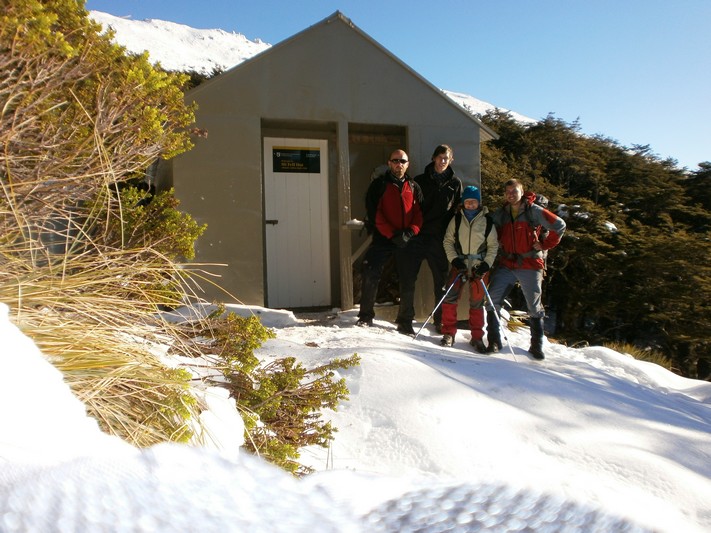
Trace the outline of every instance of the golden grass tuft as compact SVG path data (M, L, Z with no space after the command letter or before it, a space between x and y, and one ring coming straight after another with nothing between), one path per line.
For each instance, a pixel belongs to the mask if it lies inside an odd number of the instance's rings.
M19 261L0 262L0 299L11 308L11 316L20 329L33 340L53 365L63 373L66 382L87 408L88 414L96 418L103 430L139 446L146 446L167 440L186 441L191 437L188 419L198 420L196 402L189 390L191 375L187 371L169 367L161 357L166 350L180 351L180 332L175 325L161 319L158 305L184 304L177 293L163 292L166 279L185 285L186 271L172 266L167 262L135 261L135 250L99 255L84 254L63 257L61 266L48 261L30 270Z
M638 360L654 363L668 370L672 371L673 369L671 359L659 352L650 348L641 348L627 343L617 342L606 342L603 346L618 352L629 355Z
M187 77L169 74L152 67L144 56L126 55L92 24L80 3L15 3L3 4L4 25L0 29L0 61L4 75L0 91L0 300L9 306L11 319L37 344L105 431L141 446L167 440L189 439L188 418L197 419L195 401L189 392L190 374L167 365L155 347L167 344L171 353L191 352L181 330L161 319L161 308L190 304L195 271L177 264L178 258L190 258L193 243L203 229L176 209L177 201L170 195L149 197L139 186L153 162L182 152L191 145L186 127L193 122L192 108L185 105L181 88ZM135 83L135 73L141 73L141 83Z
M91 216L106 216L107 210L84 211L82 225L74 227L67 221L76 220L77 206L68 211L56 206L50 214L53 222L64 220L63 231L48 232L49 222L34 215L42 211L26 210L16 196L0 197L0 231L5 228L0 244L0 300L10 307L10 317L62 373L67 384L105 431L138 446L146 446L165 441L187 441L192 437L191 425L199 420L197 403L190 390L192 376L188 371L174 368L163 357L165 353L197 356L179 326L163 319L160 309L189 305L197 299L191 288L199 272L173 261L154 246L149 238L142 238L145 247L122 248L111 240L117 224L122 227L119 218L110 223L95 220Z

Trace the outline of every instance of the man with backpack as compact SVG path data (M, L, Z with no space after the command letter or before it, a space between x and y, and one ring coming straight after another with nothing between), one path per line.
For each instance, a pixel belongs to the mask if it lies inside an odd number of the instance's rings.
M385 265L391 257L395 256L396 267L401 278L405 257L405 250L411 238L418 234L422 225L421 198L421 191L407 174L409 162L407 154L402 150L394 150L388 161L388 168L386 172L372 180L366 194L366 208L368 220L372 227L372 241L367 250L362 265L362 282L360 304L357 325L363 327L372 326L375 315L374 306L378 287ZM410 324L410 331L399 331L406 334L415 334Z
M459 206L462 190L462 183L450 165L454 160L453 150L449 145L442 144L435 147L431 160L422 173L413 179L422 190L423 225L419 234L411 240L405 251L406 256L401 275L400 309L397 319L399 330L412 334L412 322L415 316L414 303L415 286L422 262L426 260L432 275L434 290L434 301L439 302L444 294L444 287L449 269L449 264L442 245L446 228ZM433 317L437 333L441 333L441 308L436 308Z
M448 225L443 242L445 253L452 266L450 280L451 289L442 303L442 346L452 346L456 337L458 300L465 285L469 282L469 310L468 319L471 336L470 344L480 353L486 353L486 348L483 342L484 310L485 293L480 281L488 282L489 270L497 255L498 245L496 230L491 231L493 225L486 207L481 207L481 194L477 187L467 185L462 194L462 203L458 211Z
M505 197L506 203L493 214L493 221L498 231L499 247L498 265L492 275L489 292L495 308L488 310L487 318L488 342L487 352L498 352L502 347L501 339L497 316L505 298L518 281L527 304L531 336L531 344L528 351L536 359L544 359L543 344L543 325L545 312L542 302L542 284L545 265L544 259L546 251L556 246L565 232L566 225L563 219L535 203L536 195L530 192L525 194L522 183L514 178L505 183Z

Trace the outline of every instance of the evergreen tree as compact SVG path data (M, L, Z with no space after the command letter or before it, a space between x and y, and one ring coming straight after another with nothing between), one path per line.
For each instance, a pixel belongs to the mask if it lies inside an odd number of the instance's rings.
M625 147L606 137L580 135L578 123L568 124L551 116L532 125L517 124L508 114L495 111L480 118L501 136L482 148L482 188L500 203L503 184L509 178L520 178L528 188L547 195L551 201L551 208L566 218L568 229L560 245L551 252L544 287L547 309L556 319L555 337L572 342L586 340L592 342L620 341L646 348L659 348L670 356L677 371L687 376L708 379L711 375L711 358L708 354L711 320L708 306L711 274L707 259L711 250L708 184L711 173L711 163L701 163L699 171L689 174L677 168L673 160L661 160L652 154L648 146Z

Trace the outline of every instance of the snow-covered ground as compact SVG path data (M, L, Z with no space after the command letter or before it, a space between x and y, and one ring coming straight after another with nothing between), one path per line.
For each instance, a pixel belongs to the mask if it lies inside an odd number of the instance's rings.
M439 339L429 327L415 340L397 333L393 324L377 319L375 328L355 328L356 309L296 317L290 312L253 307L231 307L236 313L255 313L278 334L257 351L263 359L293 355L308 366L358 353L362 365L342 372L351 395L337 411L324 414L339 429L330 449L307 448L300 459L318 472L300 482L238 450L242 442L242 422L232 402L218 390L200 390L208 406L202 418L214 442L202 447L166 444L142 451L103 433L36 347L8 320L6 308L0 304L0 366L0 413L3 421L0 442L0 531L112 531L116 530L285 531L526 531L634 531L632 523L653 531L686 532L711 531L711 383L684 379L659 367L601 347L574 349L547 343L545 361L534 361L527 356L528 330L510 331L504 351L495 355L476 355L468 344L469 334L461 331L453 348L440 348ZM196 30L160 21L130 22L124 30L116 18L91 12L93 18L116 27L118 41L137 53L148 47L152 59L173 70L228 68L270 46L218 30ZM448 94L477 113L484 110L471 96ZM150 38L165 35L164 54Z
M526 353L528 330L506 333L512 346L495 355L475 354L468 344L468 332L459 332L454 348L439 347L439 337L427 326L416 340L397 333L393 324L377 319L375 328L355 328L356 310L295 317L292 313L255 307L230 307L239 314L254 313L278 334L257 351L262 359L292 355L308 366L358 353L362 365L342 372L351 395L336 412L324 413L339 429L330 449L306 448L301 459L318 472L298 482L239 451L242 423L228 400L217 395L209 421L223 440L211 449L168 444L141 451L102 433L32 343L3 316L0 391L4 427L0 441L0 530L13 530L1 521L9 516L51 520L63 508L75 522L95 507L104 505L101 494L111 490L131 512L132 521L172 513L170 527L194 525L199 510L223 526L227 522L265 532L277 520L269 512L284 513L280 531L414 531L413 512L421 524L448 524L456 531L469 531L485 522L500 531L528 527L558 531L622 531L632 523L654 531L682 532L711 530L711 383L681 378L657 366L602 347L574 349L546 342L546 360L534 362ZM177 504L183 496L194 503L191 511ZM264 501L280 502L265 508Z

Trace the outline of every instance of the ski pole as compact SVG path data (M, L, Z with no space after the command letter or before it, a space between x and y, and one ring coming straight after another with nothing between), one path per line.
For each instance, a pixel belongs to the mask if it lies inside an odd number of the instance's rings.
M456 283L463 274L459 272L448 288L443 296L434 308L432 312L427 319L420 328L414 338L415 340L430 320L431 320L435 313Z
M489 293L483 278L478 278L481 284L485 294L486 298L493 309L497 324L497 327L501 333L502 332L512 354L514 361L518 362L517 360L511 344L505 331L506 328L502 328L500 319L499 314L497 310Z

